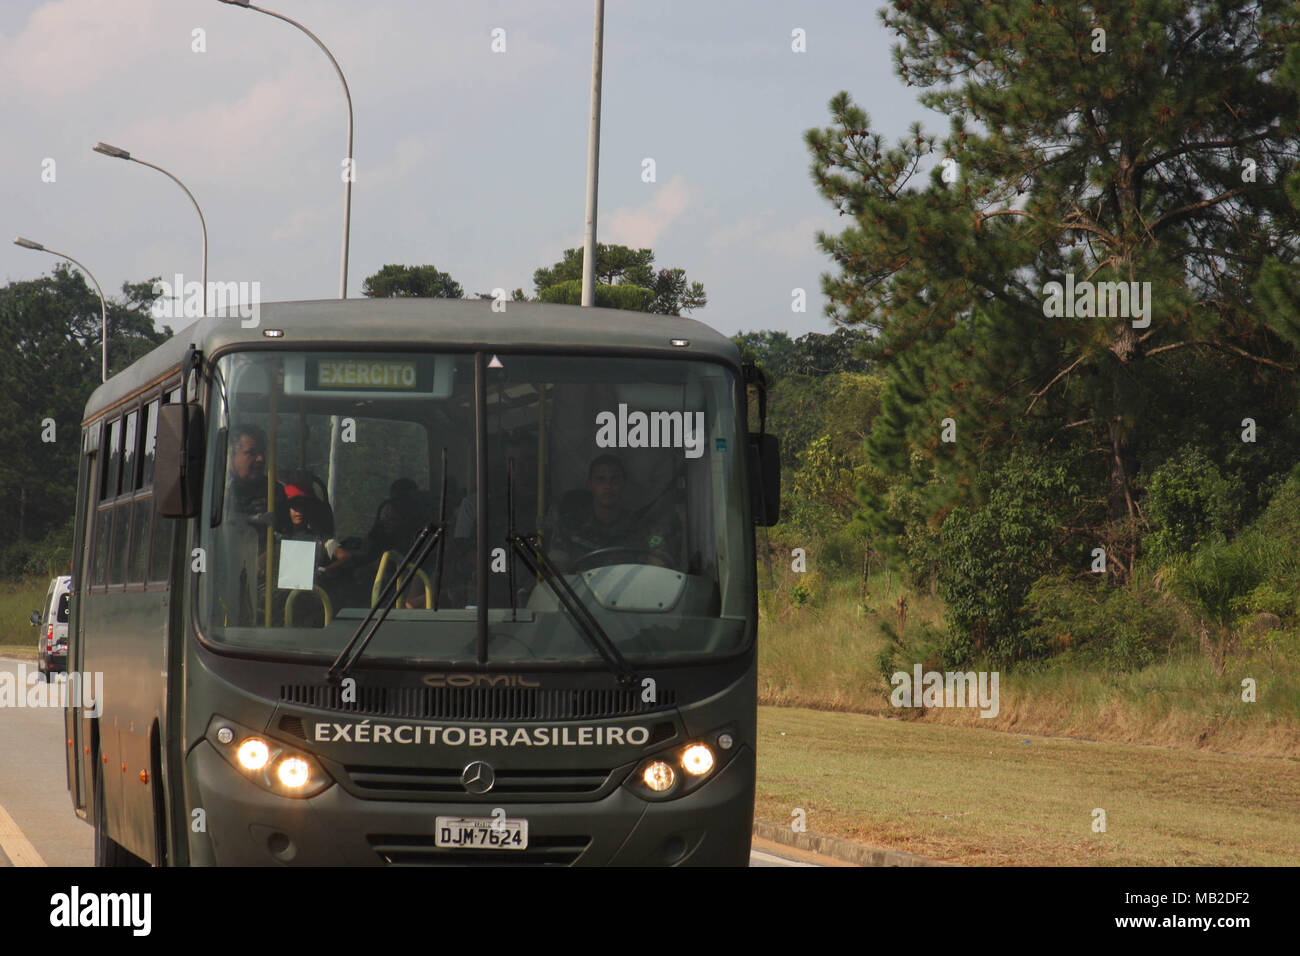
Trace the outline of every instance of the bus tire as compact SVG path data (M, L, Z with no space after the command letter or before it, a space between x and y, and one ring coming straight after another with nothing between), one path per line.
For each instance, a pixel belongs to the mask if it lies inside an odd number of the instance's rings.
M94 863L95 867L116 867L137 865L139 861L109 836L107 832L103 777L102 773L95 773L95 780Z

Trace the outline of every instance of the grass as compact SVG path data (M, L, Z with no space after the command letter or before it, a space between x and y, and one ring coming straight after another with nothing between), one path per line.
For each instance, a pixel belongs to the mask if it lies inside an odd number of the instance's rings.
M1128 673L1074 665L1000 673L1000 710L997 718L981 718L973 709L945 708L899 711L889 704L890 688L876 661L888 643L880 625L899 627L898 597L907 601L903 631L910 647L933 648L940 645L945 628L942 601L928 594L902 588L897 576L871 575L864 588L856 581L827 579L813 573L795 575L773 562L775 588L760 593L759 703L917 719L929 723L1277 757L1300 758L1300 635L1282 635L1267 643L1245 641L1220 674L1211 660L1191 649ZM1255 680L1257 701L1242 702L1242 680ZM926 652L920 662L925 670L944 670L936 655ZM916 660L902 655L906 670Z
M1004 865L1300 865L1300 761L1010 734L872 716L763 706L759 712L757 818L788 824L796 807L806 812L807 830L963 864ZM1106 832L1093 832L1094 809L1106 811Z
M18 580L0 580L0 654L36 660L36 632L28 622L32 610L39 610L49 587L49 577L32 576Z

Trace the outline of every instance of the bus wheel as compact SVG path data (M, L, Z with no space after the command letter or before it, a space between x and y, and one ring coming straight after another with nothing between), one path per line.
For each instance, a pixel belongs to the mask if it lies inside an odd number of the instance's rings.
M103 777L102 773L95 773L95 781L94 863L96 867L116 867L138 865L139 861L110 837L107 832Z

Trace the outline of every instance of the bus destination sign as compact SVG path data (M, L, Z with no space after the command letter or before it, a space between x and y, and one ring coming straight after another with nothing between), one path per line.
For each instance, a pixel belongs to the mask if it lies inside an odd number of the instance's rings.
M313 384L314 389L334 389L353 390L357 389L407 391L418 390L418 378L416 361L380 359L319 359L315 364L316 375Z

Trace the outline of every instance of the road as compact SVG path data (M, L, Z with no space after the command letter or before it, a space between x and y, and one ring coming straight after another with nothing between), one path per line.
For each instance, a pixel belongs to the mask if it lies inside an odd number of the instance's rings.
M73 813L67 794L62 709L23 707L0 707L0 866L42 865L83 867L93 865L93 831ZM751 852L750 866L813 866L812 857L765 842ZM19 661L0 657L0 671L18 677L24 673ZM34 662L21 663L28 674L36 669Z

